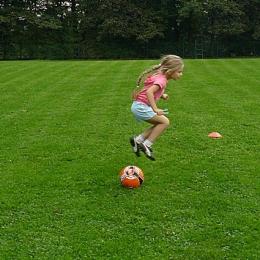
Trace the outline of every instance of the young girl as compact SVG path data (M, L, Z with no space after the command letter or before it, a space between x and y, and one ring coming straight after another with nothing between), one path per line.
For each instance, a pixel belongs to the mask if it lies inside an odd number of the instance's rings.
M156 104L160 97L165 100L169 98L168 94L163 94L169 79L178 80L182 75L184 65L180 57L175 55L168 55L163 57L161 64L157 65L146 71L142 73L138 80L137 87L132 93L133 103L131 109L132 112L137 121L140 122L144 121L153 125L140 135L131 137L130 139L130 143L133 147L134 152L139 158L140 154L140 150L151 160L155 160L152 149L152 146L154 142L163 132L169 125L169 119L164 116L164 111L158 108ZM143 89L139 92L138 88L140 84L143 77L147 74L158 69L160 70L157 73L153 74L146 78Z

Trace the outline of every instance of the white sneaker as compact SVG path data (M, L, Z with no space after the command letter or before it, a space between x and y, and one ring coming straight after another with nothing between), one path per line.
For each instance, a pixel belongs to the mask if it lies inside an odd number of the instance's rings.
M136 137L134 136L130 138L130 144L132 145L134 153L139 157L140 157L140 153L139 149L138 144L136 141Z
M148 146L143 143L139 143L141 144L138 144L138 146L142 151L150 160L155 161L155 159L153 153L152 148Z

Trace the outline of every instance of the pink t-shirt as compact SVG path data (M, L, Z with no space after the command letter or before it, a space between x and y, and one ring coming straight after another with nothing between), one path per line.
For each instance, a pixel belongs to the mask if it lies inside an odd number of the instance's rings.
M155 102L157 102L164 92L165 89L168 81L164 74L158 73L156 73L147 77L144 83L144 87L143 88L139 93L136 98L136 101L141 102L149 106L150 106L149 102L146 95L146 91L152 86L154 85L158 85L160 89L154 93L154 98Z

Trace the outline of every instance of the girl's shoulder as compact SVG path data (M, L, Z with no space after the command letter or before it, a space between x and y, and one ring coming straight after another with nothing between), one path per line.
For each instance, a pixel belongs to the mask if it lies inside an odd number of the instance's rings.
M167 79L165 75L158 72L156 73L155 73L147 77L145 81L146 83L159 82L157 81L162 82L167 82Z
M164 74L158 73L154 73L156 74L153 74L146 78L145 82L144 83L145 86L147 87L151 87L153 85L159 85L161 89L162 88L165 88L167 84L167 79Z
M163 74L159 72L152 74L151 76L158 78L165 78L167 77Z
M158 72L156 73L155 73L147 77L148 80L154 80L161 79L165 80L166 78L166 76L165 75Z

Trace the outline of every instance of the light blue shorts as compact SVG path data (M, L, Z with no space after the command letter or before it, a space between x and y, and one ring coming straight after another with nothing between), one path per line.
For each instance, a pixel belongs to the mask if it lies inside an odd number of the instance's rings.
M146 121L150 119L156 115L157 115L150 106L147 105L143 103L136 101L134 101L131 107L131 110L135 118L138 122Z

